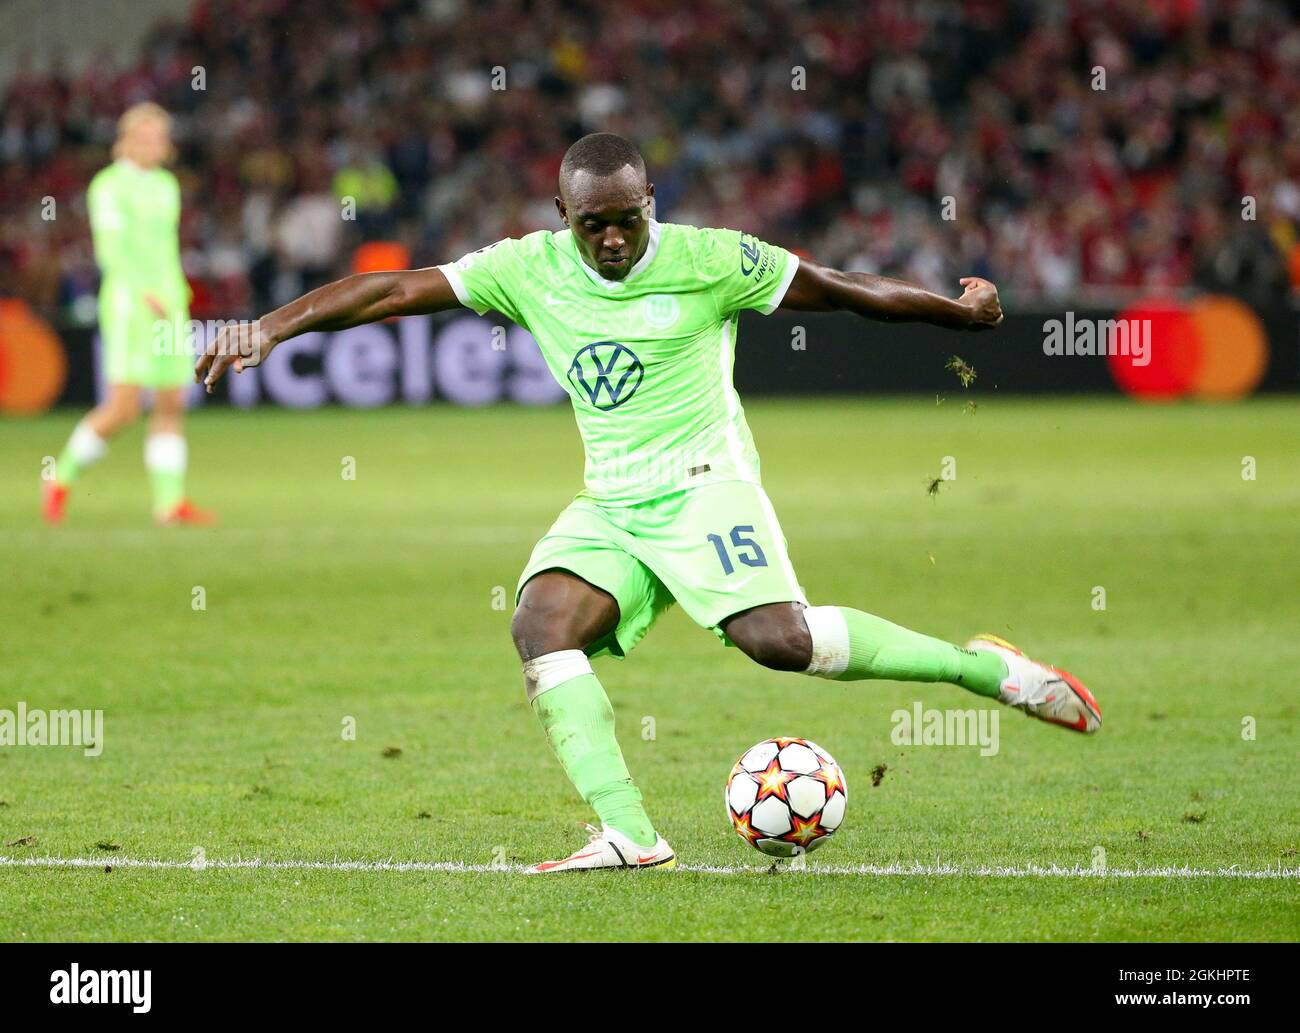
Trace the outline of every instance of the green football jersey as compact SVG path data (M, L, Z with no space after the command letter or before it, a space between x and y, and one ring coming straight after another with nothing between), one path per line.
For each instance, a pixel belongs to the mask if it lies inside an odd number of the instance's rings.
M570 231L538 231L518 239L508 238L441 267L461 303L481 314L495 310L532 332L551 372L570 396L585 449L585 496L610 504L631 504L712 481L739 480L759 484L759 461L732 378L739 311L748 308L768 314L778 306L796 272L799 259L786 250L733 230L707 229L651 221L648 249L622 281L605 280L582 260Z
M144 305L143 294L152 293L174 312L182 312L189 304L189 289L182 270L178 234L181 209L180 187L175 176L165 168L145 169L122 159L101 170L90 182L87 201L96 258L102 274L101 294L129 299L131 304Z

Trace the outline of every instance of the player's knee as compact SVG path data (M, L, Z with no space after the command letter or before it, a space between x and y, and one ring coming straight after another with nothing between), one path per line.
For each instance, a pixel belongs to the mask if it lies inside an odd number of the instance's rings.
M761 607L729 619L723 629L731 640L748 656L762 666L781 671L805 671L812 660L812 642L800 609L793 605L777 604L769 607Z
M755 641L752 650L746 650L747 655L763 666L774 670L794 672L801 672L807 669L811 661L811 646L805 629L801 634L793 629L784 629Z
M615 629L620 611L613 597L568 573L547 571L529 579L522 592L511 623L512 637L521 658L526 662L553 652L585 648Z
M156 392L152 414L154 421L159 422L179 423L184 414L185 407L184 398L179 390L169 390Z
M521 660L528 662L540 656L559 651L582 648L584 644L580 640L569 613L542 600L525 598L521 600L512 617L511 626L511 635Z
M140 400L132 394L120 393L113 398L109 407L109 417L116 430L135 422L140 413Z
M522 604L516 607L511 620L511 636L516 649L521 659L526 662L541 654L534 653L535 644L542 633L537 613L533 610L525 608Z

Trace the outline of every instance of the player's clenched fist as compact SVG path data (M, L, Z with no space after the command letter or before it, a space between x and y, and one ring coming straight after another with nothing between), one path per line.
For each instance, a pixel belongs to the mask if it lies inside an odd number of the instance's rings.
M213 386L231 365L237 373L259 364L270 349L271 343L269 336L264 333L259 320L240 322L223 327L209 343L195 364L195 380L204 384L208 393L212 393Z
M1003 320L1003 314L996 286L991 282L980 277L963 277L958 281L965 289L960 301L970 310L970 322L967 329L976 330L990 329L999 325Z

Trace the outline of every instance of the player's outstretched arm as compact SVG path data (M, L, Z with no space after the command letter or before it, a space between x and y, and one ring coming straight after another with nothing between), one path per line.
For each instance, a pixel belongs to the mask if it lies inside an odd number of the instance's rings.
M959 282L965 289L960 298L951 299L902 280L862 273L839 271L805 259L800 265L779 307L804 311L851 311L867 318L888 321L920 321L952 329L979 330L991 329L1002 323L1003 315L996 287L990 281L977 277L962 277Z
M330 283L306 294L255 321L224 327L209 343L195 365L195 379L204 383L209 393L228 367L238 372L259 364L278 343L307 332L339 330L396 316L435 312L459 306L459 302L444 273L434 266L426 269L358 274Z

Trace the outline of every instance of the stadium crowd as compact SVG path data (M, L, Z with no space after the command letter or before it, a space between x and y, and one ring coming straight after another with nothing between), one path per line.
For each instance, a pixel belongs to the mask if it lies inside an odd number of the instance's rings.
M992 0L808 0L648 0L537 2L517 0L196 0L185 23L157 25L132 68L101 59L76 72L17 70L0 105L0 296L18 294L50 312L89 322L97 280L83 206L86 182L107 160L116 117L129 103L152 98L173 112L184 196L183 247L197 317L255 313L354 267L362 241L385 241L416 265L445 260L507 235L556 226L553 183L564 148L583 131L620 131L643 145L661 219L742 228L842 267L903 276L949 292L959 274L989 275L1013 298L1051 301L1124 290L1206 287L1271 301L1300 283L1300 19L1285 4L1266 0L1077 0L1048 4Z

